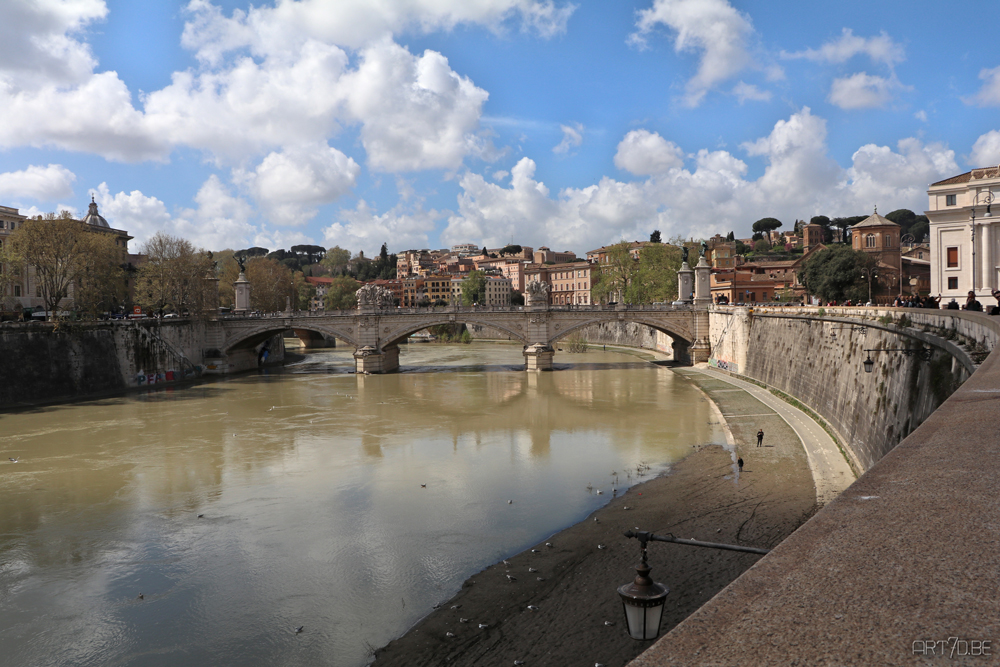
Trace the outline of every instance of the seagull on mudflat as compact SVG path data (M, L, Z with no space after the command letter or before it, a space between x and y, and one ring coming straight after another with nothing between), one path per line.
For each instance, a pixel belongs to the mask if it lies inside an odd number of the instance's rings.
M597 548L600 549L605 549L606 547L605 545L601 544L599 544Z
M528 610L533 611L538 611L539 608L537 606L533 605L528 605L527 608Z
M509 567L510 565L510 563L505 559L503 559L502 562L504 565Z
M514 663L512 663L516 666L523 665L525 664L525 661L521 660L514 660Z
M518 580L517 579L511 575L509 574L506 575L506 576L510 582L514 582Z
M480 623L478 627L480 628L478 629L486 629L490 626L487 624Z
M536 549L531 549L531 553L540 553L540 550Z
M427 485L425 484L420 484L421 488L426 488Z
M537 581L542 582L540 581L545 581L545 578L543 577L536 577Z
M459 609L461 606L461 604L455 604L457 605L453 605L450 607L452 610Z
M530 573L538 572L537 571L537 569L530 567L528 569L529 574Z
M605 621L604 624L606 626L612 626L616 624L612 621Z
M17 463L19 458L20 457L9 457L9 460L14 463Z
M144 594L140 592L137 597L138 600L143 600L144 598Z
M602 491L598 489L597 492L596 490L597 495L601 495L603 493Z
M553 547L552 543L546 541L545 546L551 548Z
M295 629L295 633L298 634L302 633L304 630L304 626L299 626Z
M445 634L446 637L451 638L455 637L455 634L449 631Z
M513 500L509 499L507 502L507 504L513 504Z
M470 620L466 618L460 618L459 621L461 623L466 623Z
M596 517L594 517L594 522L599 522L598 518Z

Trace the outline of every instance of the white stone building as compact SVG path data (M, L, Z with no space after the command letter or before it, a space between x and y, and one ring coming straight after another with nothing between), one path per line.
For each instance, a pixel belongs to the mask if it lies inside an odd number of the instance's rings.
M984 305L993 305L993 300L983 301L982 297L989 297L992 290L1000 288L1000 212L995 205L1000 194L1000 166L976 169L932 184L928 188L929 206L926 212L930 225L931 294L941 294L945 303L953 297L962 304L969 290L974 290Z

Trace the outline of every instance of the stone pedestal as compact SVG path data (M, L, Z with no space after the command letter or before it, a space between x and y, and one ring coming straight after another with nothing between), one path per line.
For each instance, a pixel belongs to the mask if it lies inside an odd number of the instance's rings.
M681 269L678 272L678 287L679 291L677 303L690 304L693 300L694 272L689 266L687 262L683 262Z
M712 302L710 286L710 278L711 268L707 263L704 257L700 257L698 265L694 268L694 297L693 302L695 306L704 305L710 305Z
M217 319L219 311L219 291L218 287L219 279L211 273L204 278L204 300L202 309L209 319Z
M691 363L703 363L708 361L711 355L711 346L708 340L705 339L701 339L694 342L688 349Z
M235 297L235 302L233 312L237 314L244 314L250 311L250 302L251 286L242 271L238 278L234 283Z
M356 372L360 374L377 374L395 372L399 367L399 346L391 345L380 351L372 346L364 346L357 349L354 354L356 365Z
M531 371L548 371L552 370L554 352L553 348L541 343L537 343L528 346L524 351L524 355L526 360L526 370Z

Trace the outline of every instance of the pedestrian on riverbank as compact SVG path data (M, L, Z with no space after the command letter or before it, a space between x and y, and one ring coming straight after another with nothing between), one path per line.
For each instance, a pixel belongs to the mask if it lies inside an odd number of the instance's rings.
M744 462L742 458L738 458L737 464L738 463L739 472L743 471Z
M757 445L758 447L762 446L762 442L764 437L764 433L762 429L760 429L757 434Z

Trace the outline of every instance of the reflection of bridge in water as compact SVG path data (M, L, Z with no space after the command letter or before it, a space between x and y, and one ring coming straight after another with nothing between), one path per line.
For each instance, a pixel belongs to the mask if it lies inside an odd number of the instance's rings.
M354 310L314 314L287 313L265 317L232 317L219 320L215 329L216 348L225 356L251 349L288 328L340 339L355 347L356 371L364 373L383 373L396 371L399 366L399 345L412 334L429 327L452 324L474 324L493 328L523 343L527 370L551 370L555 342L589 326L616 322L641 324L663 332L672 338L674 358L679 361L706 361L710 353L708 308L702 306L680 305L608 306L550 306L546 304L517 307L475 307L383 308L368 306Z

